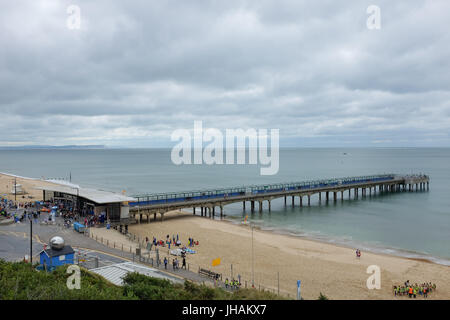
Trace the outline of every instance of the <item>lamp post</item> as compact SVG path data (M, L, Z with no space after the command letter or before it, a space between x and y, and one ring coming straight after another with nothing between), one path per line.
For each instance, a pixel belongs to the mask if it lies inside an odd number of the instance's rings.
M252 223L251 225L252 235L252 287L254 287L254 248L253 231L254 227Z
M77 214L79 214L79 187L77 187L77 195L76 204L77 210Z
M252 240L252 272L252 288L254 288L254 235L253 237L254 231L254 226L251 222L250 224L251 228ZM247 224L247 215L243 223Z
M33 218L31 215L30 220L30 261L31 267L33 266L32 253L32 239L33 235L32 226L33 222Z

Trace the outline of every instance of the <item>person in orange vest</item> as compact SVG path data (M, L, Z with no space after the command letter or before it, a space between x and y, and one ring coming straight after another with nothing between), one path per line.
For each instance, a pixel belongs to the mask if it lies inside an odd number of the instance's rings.
M409 293L408 291L409 297L410 298L412 298L413 292L413 288L411 287L409 287Z

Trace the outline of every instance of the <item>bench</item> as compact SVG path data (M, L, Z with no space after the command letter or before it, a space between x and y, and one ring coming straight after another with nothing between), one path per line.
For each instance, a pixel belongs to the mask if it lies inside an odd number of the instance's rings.
M199 274L207 276L210 278L214 279L218 279L222 280L222 275L206 269L199 268Z

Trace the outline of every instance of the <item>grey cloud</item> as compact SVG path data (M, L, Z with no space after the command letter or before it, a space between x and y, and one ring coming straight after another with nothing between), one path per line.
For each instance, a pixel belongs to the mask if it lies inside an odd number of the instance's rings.
M0 109L4 131L1 144L70 144L74 143L144 146L170 146L170 133L177 128L192 128L194 120L203 120L205 126L223 129L240 127L280 128L281 141L289 145L334 145L340 141L350 145L449 145L450 86L449 1L411 1L405 2L377 1L381 9L382 29L375 31L366 29L367 7L372 1L181 1L78 1L82 18L81 30L68 30L66 25L68 1L6 2L0 13ZM404 136L405 130L415 133Z

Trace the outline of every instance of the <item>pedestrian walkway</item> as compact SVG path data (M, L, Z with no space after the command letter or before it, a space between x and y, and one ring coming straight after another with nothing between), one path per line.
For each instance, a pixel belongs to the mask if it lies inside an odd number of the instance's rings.
M213 286L215 282L211 279L189 270L179 269L173 270L171 266L165 269L163 264L158 265L155 259L152 267L149 259L141 256L136 256L135 251L123 251L118 247L115 249L103 244L88 236L74 231L57 224L53 225L43 225L39 223L33 223L33 260L36 261L39 253L43 248L44 244L48 243L51 238L55 236L61 236L65 240L66 244L71 245L76 251L83 252L89 252L91 256L95 253L106 256L117 259L120 261L126 261L137 262L159 270L170 275L184 279ZM16 260L22 258L29 253L29 239L30 225L28 221L27 223L17 223L1 227L0 232L0 236L4 240L0 252L0 257L8 257ZM223 284L219 283L220 286L224 288ZM137 244L133 243L135 249Z

